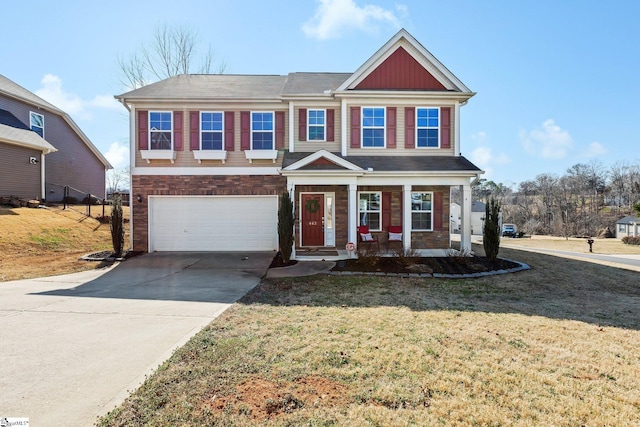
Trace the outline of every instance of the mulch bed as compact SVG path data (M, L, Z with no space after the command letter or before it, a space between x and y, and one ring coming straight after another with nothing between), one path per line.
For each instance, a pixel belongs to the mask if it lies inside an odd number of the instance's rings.
M363 257L359 259L351 259L338 261L332 271L340 272L344 271L359 272L377 272L407 274L413 273L464 274L469 274L510 269L520 267L520 264L508 260L498 259L491 261L485 257L473 256L475 257L413 257L409 258L393 257Z

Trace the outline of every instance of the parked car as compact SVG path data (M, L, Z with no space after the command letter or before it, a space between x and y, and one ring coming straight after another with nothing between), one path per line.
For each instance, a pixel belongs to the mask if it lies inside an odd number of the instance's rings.
M513 237L513 238L517 237L517 226L514 224L503 224L502 229L502 236L505 237Z

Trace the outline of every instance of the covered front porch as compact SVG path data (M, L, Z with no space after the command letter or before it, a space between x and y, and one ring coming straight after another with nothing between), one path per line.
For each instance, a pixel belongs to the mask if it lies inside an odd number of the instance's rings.
M294 203L295 233L293 259L326 260L337 260L357 256L358 250L374 251L382 256L400 252L406 253L411 252L419 256L444 256L452 246L450 224L450 210L451 188L458 187L462 195L461 208L461 234L460 243L454 245L464 252L471 252L471 182L478 176L478 171L381 171L370 168L363 168L341 157L326 152L321 155L317 153L308 155L284 168L281 173L287 177L287 187ZM366 226L374 242L363 241L359 231L360 226ZM401 236L395 235L399 241L389 242L389 227L400 231Z

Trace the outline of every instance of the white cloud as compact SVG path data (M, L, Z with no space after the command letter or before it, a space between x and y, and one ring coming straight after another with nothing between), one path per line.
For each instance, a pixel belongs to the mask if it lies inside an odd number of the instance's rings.
M113 142L110 146L108 150L104 155L114 168L115 169L120 169L127 166L129 163L129 148L127 145L117 142Z
M365 5L361 7L357 5L354 0L319 0L320 3L313 17L303 24L302 29L307 37L315 38L322 40L333 38L339 38L344 31L354 29L371 32L377 31L376 22L391 24L397 28L401 27L399 18L393 11L374 5ZM407 7L403 5L396 5L397 12L403 15L407 15Z
M519 135L522 145L529 154L546 159L560 159L565 157L573 146L573 142L569 132L556 125L553 119L548 119L542 123L542 127L528 131L521 130Z
M49 102L75 118L84 119L89 119L92 117L91 110L94 108L105 108L112 109L121 108L113 96L107 95L96 95L92 100L84 100L77 95L64 90L61 77L51 74L46 74L41 81L42 87L34 93Z
M605 146L598 142L592 142L587 148L585 152L583 153L583 157L589 157L587 158L597 157L604 154L608 153L608 151Z
M470 137L477 145L471 152L469 158L476 166L485 171L484 178L490 178L496 166L510 163L511 159L504 153L498 154L494 154L492 148L487 143L488 138L486 132L480 131Z

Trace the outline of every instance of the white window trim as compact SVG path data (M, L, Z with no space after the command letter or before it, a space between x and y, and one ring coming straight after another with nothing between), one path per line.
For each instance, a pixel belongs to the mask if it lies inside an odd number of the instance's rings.
M414 134L415 142L415 148L418 149L433 150L441 148L441 111L440 107L426 106L415 107L415 136ZM438 109L438 125L437 130L438 134L437 139L438 145L435 147L427 147L418 145L418 129L433 129L433 127L418 127L418 109Z
M420 213L431 212L431 220L430 229L413 229L413 219L411 222L411 230L418 232L432 232L434 228L434 192L430 191L411 191L411 199L414 194L431 194L431 211L419 210L415 210L411 209L411 214L416 213Z
M225 119L223 111L200 111L200 125L199 134L200 138L199 143L200 147L200 151L225 151ZM213 131L207 130L203 130L202 127L203 119L202 121L203 114L221 114L222 118L222 130L218 131L218 130ZM203 149L202 145L203 139L202 137L204 133L220 133L222 137L221 140L222 140L221 149ZM214 157L218 159L218 156Z
M275 129L276 125L275 120L275 111L250 111L250 147L251 151L271 151L275 150ZM272 138L272 150L258 149L254 149L254 140L253 117L253 113L263 113L261 114L268 113L272 115L273 130L271 130ZM259 131L256 130L255 132L267 133L261 130Z
M360 114L360 145L362 149L386 149L387 123L387 108L383 106L362 106ZM383 139L383 147L370 147L364 146L364 133L365 127L363 123L364 119L364 109L383 109L384 111ZM367 127L367 129L378 129L378 127Z
M382 205L383 201L382 196L382 191L359 191L357 194L358 211L357 214L357 222L358 226L362 225L360 223L361 213L363 212L360 208L360 194L378 194L380 202L380 211L373 211L367 210L367 212L379 213L379 219L377 228L373 228L369 224L369 230L373 232L377 232L382 231Z
M313 108L309 108L307 111L307 135L306 142L326 142L327 132L327 114L326 109ZM320 125L313 124L315 125L310 124L310 111L322 111L324 116L323 132L324 138L320 140L321 139L316 139L310 140L310 130L311 126L317 127Z
M151 111L151 109L148 113L148 151L153 152L174 152L174 122L173 111L155 110ZM169 130L170 136L171 148L167 150L155 149L151 149L151 136L152 132L151 127L151 113L169 113L171 118L171 129ZM157 132L167 132L165 131L154 131ZM167 158L165 157L158 157L161 158Z
M36 112L30 111L29 114L29 129L33 130L32 129L33 125L31 119L33 114L41 117L42 121L42 128L41 126L42 132L42 137L44 140L45 136L45 119L44 115ZM40 126L35 126L38 127Z

